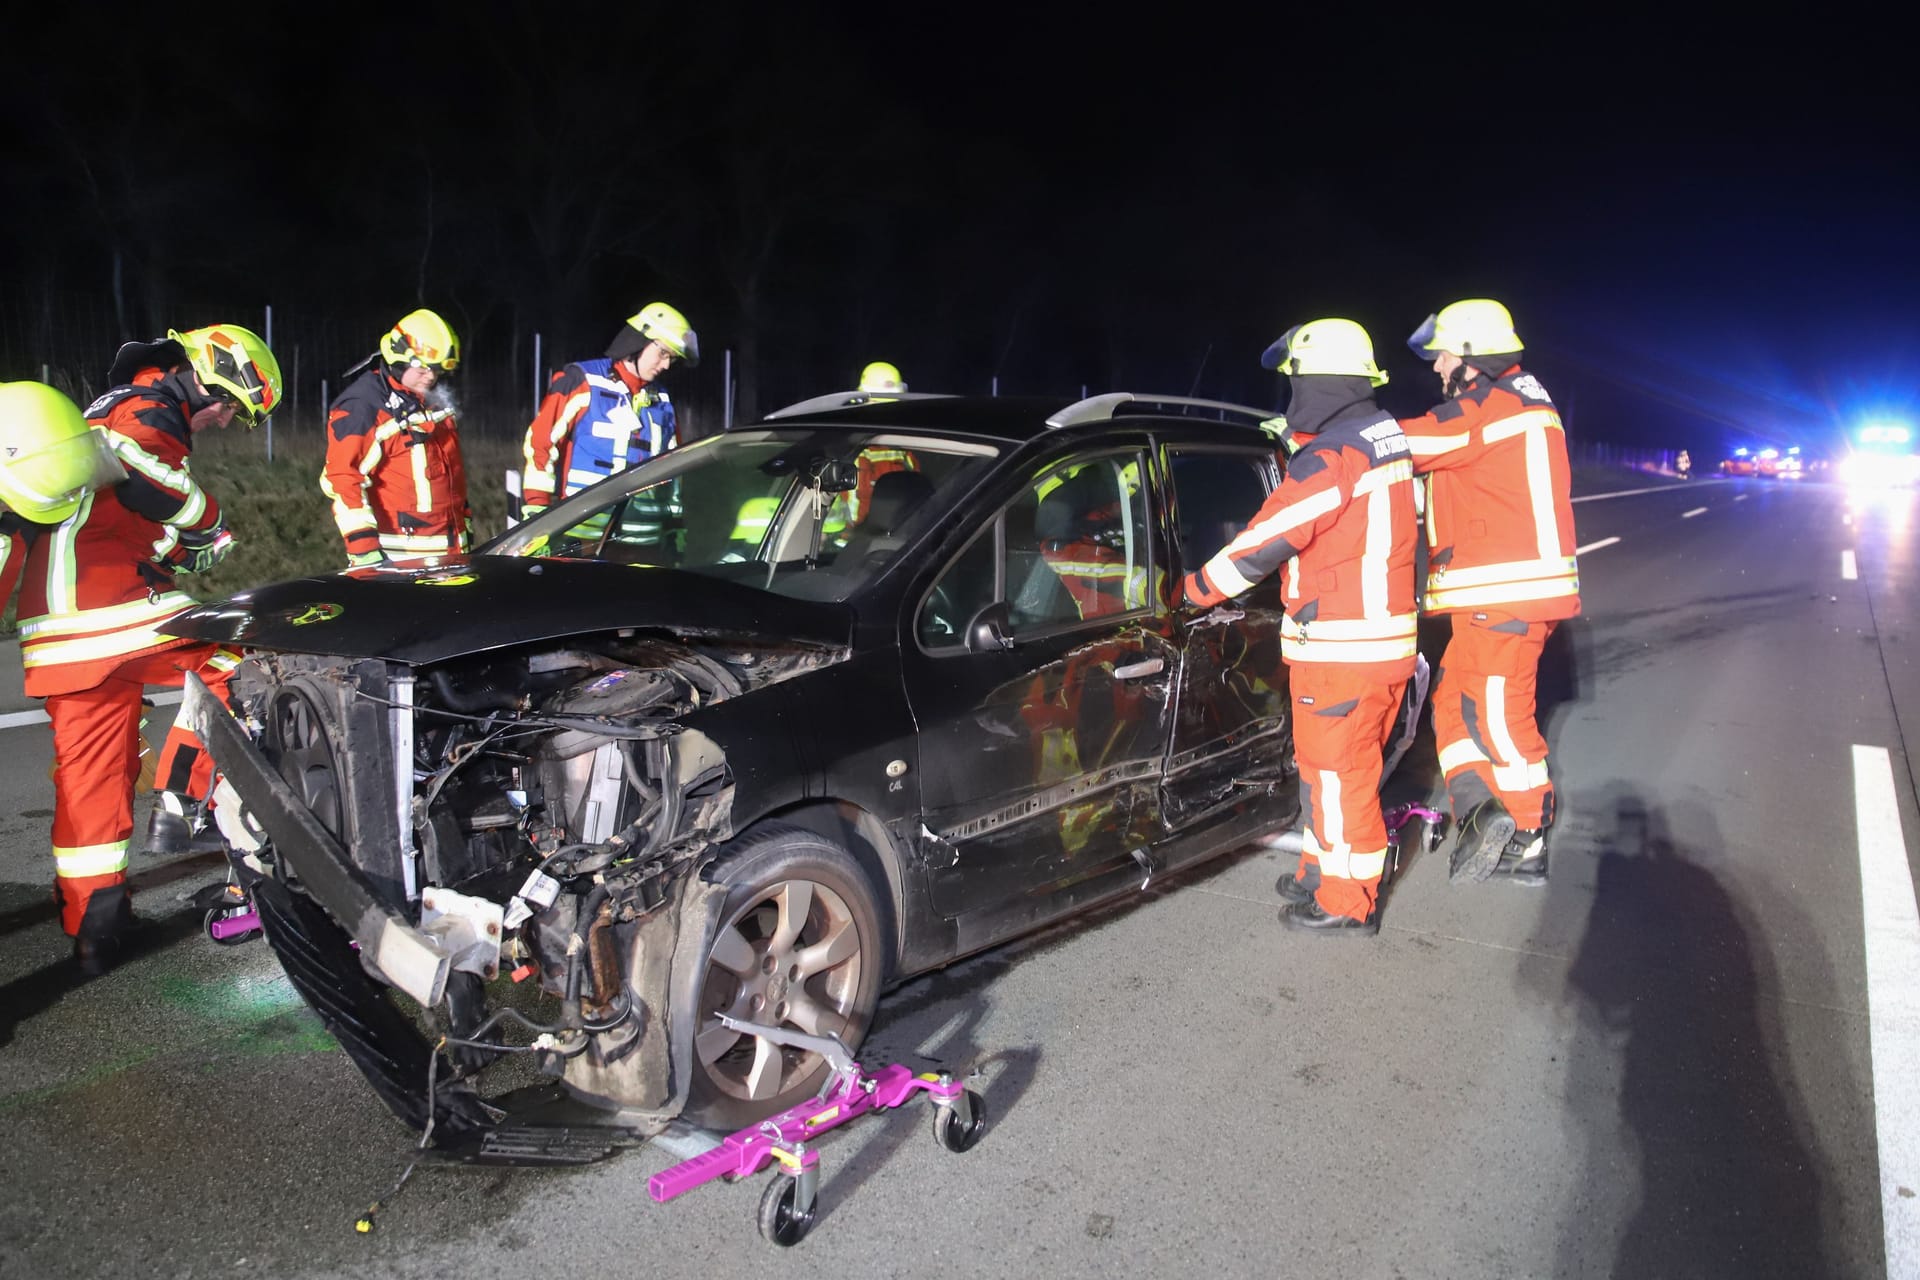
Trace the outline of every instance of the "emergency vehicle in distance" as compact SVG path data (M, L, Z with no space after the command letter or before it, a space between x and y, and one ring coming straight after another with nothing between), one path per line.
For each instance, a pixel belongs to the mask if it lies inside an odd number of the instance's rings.
M1920 481L1920 453L1915 452L1912 429L1904 425L1877 423L1862 427L1854 436L1847 454L1837 462L1835 470L1839 478L1849 485L1865 487L1913 486Z

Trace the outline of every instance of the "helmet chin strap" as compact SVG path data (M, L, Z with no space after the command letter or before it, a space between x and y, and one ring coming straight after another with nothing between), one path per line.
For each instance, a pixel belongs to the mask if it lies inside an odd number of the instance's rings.
M1448 374L1444 388L1444 393L1448 399L1457 398L1464 390L1467 385L1479 371L1463 361Z

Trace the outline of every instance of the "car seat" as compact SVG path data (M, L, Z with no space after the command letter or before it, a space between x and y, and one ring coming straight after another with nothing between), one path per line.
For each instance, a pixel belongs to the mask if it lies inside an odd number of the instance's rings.
M936 491L932 480L917 470L903 469L882 474L874 481L867 511L836 558L836 564L856 568L871 558L892 553L904 544L903 531L914 516L931 502Z

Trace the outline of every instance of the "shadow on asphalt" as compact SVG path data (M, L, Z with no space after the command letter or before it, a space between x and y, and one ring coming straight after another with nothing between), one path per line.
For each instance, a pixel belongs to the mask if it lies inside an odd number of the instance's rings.
M11 1044L17 1028L89 982L74 963L63 939L59 958L0 987L0 1048ZM127 936L118 963L123 965L167 948L201 931L202 911L191 907L162 916L143 916ZM44 909L49 918L56 913L50 906Z
M1811 1276L1843 1273L1850 1265L1838 1249L1839 1197L1815 1143L1804 1100L1785 1070L1786 1042L1771 954L1744 908L1706 865L1724 857L1710 814L1687 813L1683 830L1716 833L1701 849L1682 848L1670 838L1668 820L1630 788L1616 783L1594 795L1591 812L1612 814L1612 828L1596 838L1596 888L1583 940L1566 980L1589 1028L1581 1040L1616 1050L1621 1057L1577 1049L1569 1055L1566 1111L1585 1139L1588 1168L1579 1185L1591 1188L1618 1182L1622 1124L1638 1161L1639 1203L1620 1236L1608 1274L1619 1276ZM1583 1205L1571 1206L1556 1274L1594 1274L1599 1259ZM1797 926L1790 895L1765 906L1782 935L1812 936L1810 926ZM1764 882L1742 873L1743 893L1766 892ZM1557 985L1545 998L1565 1000Z

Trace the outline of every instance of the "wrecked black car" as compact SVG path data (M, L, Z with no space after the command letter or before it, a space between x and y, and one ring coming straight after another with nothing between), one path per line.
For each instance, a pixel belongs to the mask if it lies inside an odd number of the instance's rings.
M532 1058L573 1095L640 1122L685 1116L721 1128L751 1123L819 1089L827 1068L819 1056L726 1028L718 1015L860 1043L883 989L1294 823L1297 813L1277 582L1210 612L1179 604L1179 576L1221 547L1280 477L1254 409L1113 394L1079 402L921 397L866 404L833 397L679 449L583 492L465 556L278 583L184 615L175 632L247 647L229 715L199 689L188 695L220 769L219 824L248 868L268 940L293 981L397 1115L449 1142L497 1121L475 1078L507 1054Z

